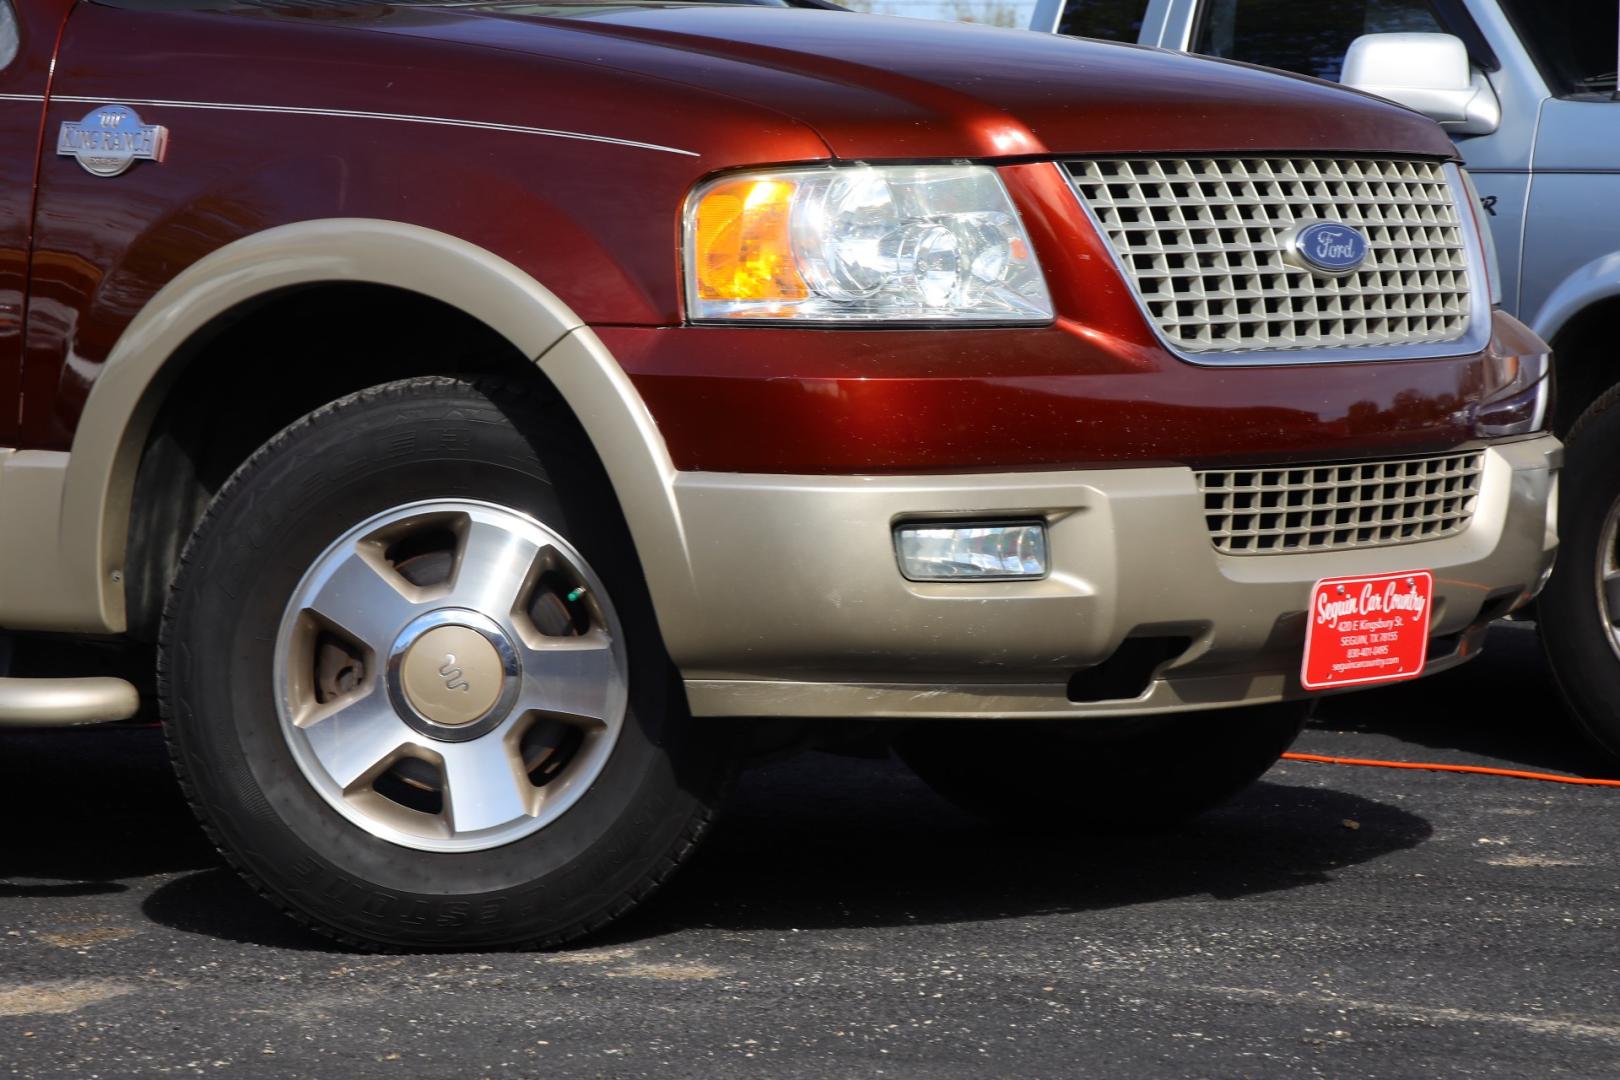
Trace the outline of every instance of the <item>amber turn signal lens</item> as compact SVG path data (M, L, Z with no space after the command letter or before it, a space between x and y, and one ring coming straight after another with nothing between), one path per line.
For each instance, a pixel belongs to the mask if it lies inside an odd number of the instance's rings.
M789 233L790 206L797 185L782 179L740 179L715 185L703 194L695 210L695 245L693 264L697 296L704 300L733 301L802 301L809 292L795 264Z

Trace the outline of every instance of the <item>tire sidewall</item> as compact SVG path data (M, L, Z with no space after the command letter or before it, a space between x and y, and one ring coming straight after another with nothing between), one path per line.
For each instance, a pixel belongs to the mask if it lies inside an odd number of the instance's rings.
M1620 755L1620 654L1616 653L1598 599L1604 553L1600 550L1605 519L1620 498L1620 472L1611 465L1620 455L1620 409L1602 401L1603 406L1579 422L1570 440L1568 462L1561 477L1558 563L1536 607L1543 645L1560 688L1583 730L1611 754Z
M181 763L212 826L248 872L285 902L314 920L373 940L404 944L496 945L554 935L598 918L664 858L699 805L669 748L690 744L646 598L629 543L597 500L555 482L531 443L486 396L464 383L448 383L428 393L375 393L282 434L230 481L192 542L164 632L172 669L166 693ZM406 848L374 837L335 811L305 778L282 732L272 674L276 631L294 588L323 549L359 521L395 506L427 498L478 499L524 511L568 538L602 578L624 625L630 676L629 709L613 752L595 782L563 816L522 840L484 851L445 853Z

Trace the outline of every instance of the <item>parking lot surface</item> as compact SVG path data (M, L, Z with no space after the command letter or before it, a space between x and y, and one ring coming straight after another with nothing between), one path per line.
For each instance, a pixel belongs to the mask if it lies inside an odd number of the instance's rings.
M809 755L751 770L710 842L655 901L604 935L557 954L369 957L338 950L292 926L222 868L178 799L156 731L122 730L0 735L0 769L9 817L0 867L0 1075L927 1077L1595 1076L1620 1071L1620 900L1613 853L1620 848L1620 790L1480 777L1283 762L1236 802L1166 836L1103 839L1000 832L952 810L896 763ZM1487 660L1419 684L1329 701L1296 750L1612 775L1569 734L1528 628L1496 630Z

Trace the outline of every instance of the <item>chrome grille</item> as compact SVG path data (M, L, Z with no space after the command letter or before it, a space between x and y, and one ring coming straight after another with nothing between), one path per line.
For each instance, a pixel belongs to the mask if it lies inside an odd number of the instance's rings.
M1217 550L1231 554L1268 554L1375 547L1436 539L1462 532L1473 515L1482 480L1483 452L1475 451L1414 459L1314 466L1202 471L1196 473L1211 537Z
M1095 215L1160 331L1180 350L1191 353L1415 345L1454 341L1466 335L1471 310L1468 258L1456 203L1442 163L1361 159L1224 158L1130 159L1072 161L1067 166L1075 187ZM1359 229L1370 243L1363 267L1342 278L1321 276L1284 261L1286 234L1293 225L1314 220L1339 222Z

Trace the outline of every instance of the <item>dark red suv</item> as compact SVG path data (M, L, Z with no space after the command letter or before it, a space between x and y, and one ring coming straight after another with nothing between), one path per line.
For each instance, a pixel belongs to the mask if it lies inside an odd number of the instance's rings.
M1416 114L1314 81L1140 48L857 15L812 4L334 2L330 0L0 0L0 446L0 619L13 645L0 722L67 723L123 718L157 697L187 792L222 850L276 904L347 942L397 947L551 944L600 926L655 888L703 834L736 761L760 747L853 739L891 744L942 793L994 817L1067 829L1174 821L1267 769L1299 728L1313 692L1418 676L1472 656L1487 623L1533 597L1550 566L1558 444L1544 433L1546 345L1491 306L1491 270L1469 183L1441 129Z

